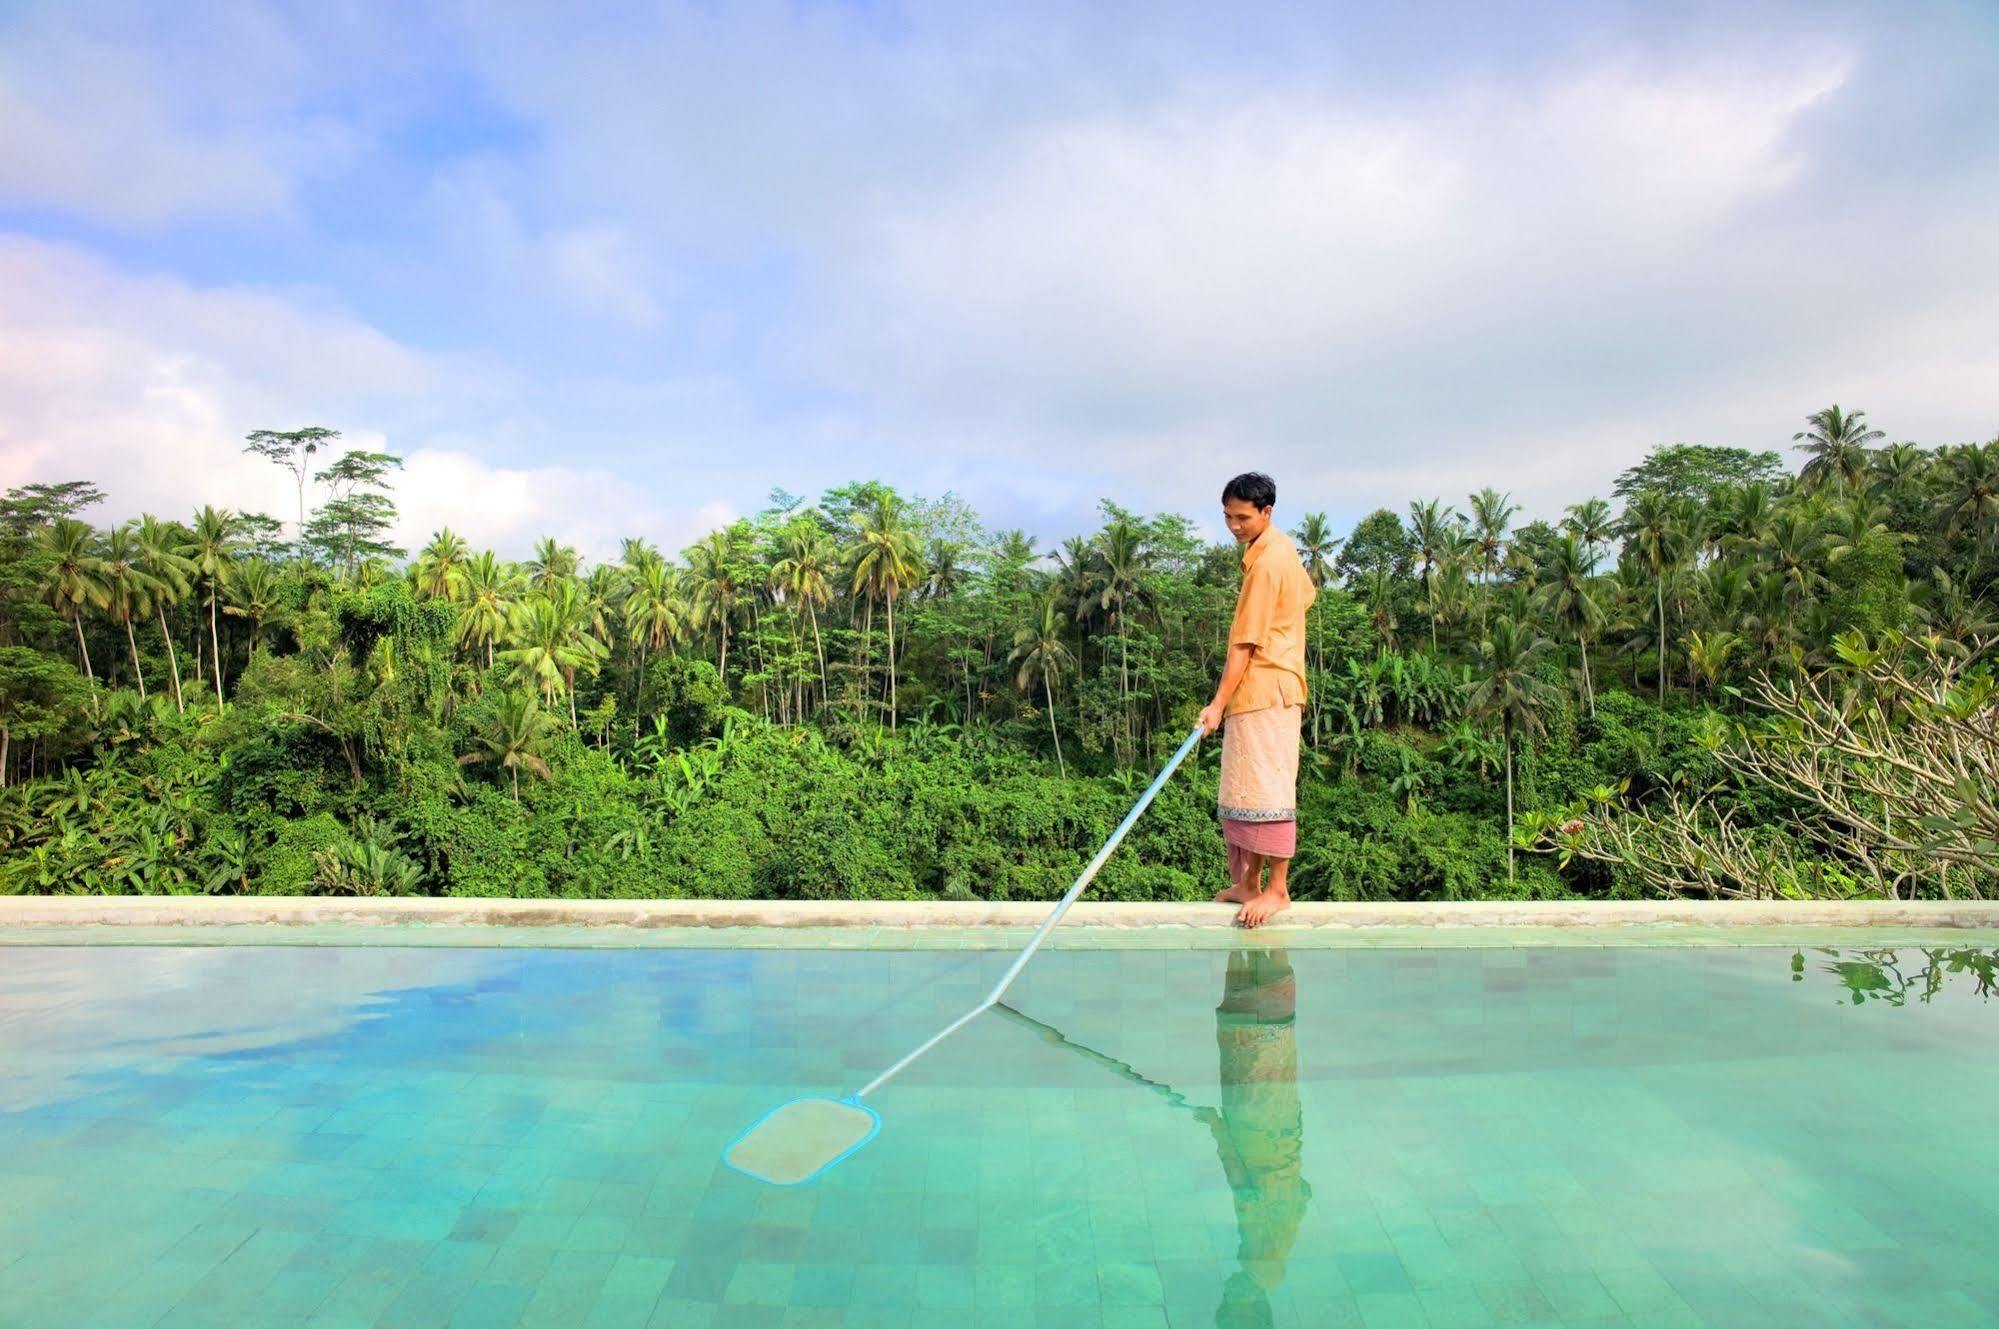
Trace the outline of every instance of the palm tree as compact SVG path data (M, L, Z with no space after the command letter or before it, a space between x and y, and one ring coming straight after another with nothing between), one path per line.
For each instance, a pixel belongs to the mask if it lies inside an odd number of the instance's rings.
M219 650L218 604L219 590L235 565L234 546L235 514L228 510L205 505L197 513L187 541L179 552L192 563L194 572L206 583L211 627L211 653L216 694L219 708L224 705L222 668Z
M413 569L418 596L435 599L456 600L461 586L464 566L470 555L469 547L463 539L447 527L439 530L420 554Z
M1616 532L1612 511L1608 502L1596 496L1564 509L1566 514L1561 524L1563 530L1578 537L1582 541L1584 550L1593 566Z
M1052 592L1043 595L1038 602L1035 622L1017 630L1008 664L1019 663L1016 685L1024 692L1029 692L1037 679L1043 688L1061 776L1067 778L1056 720L1052 681L1074 658L1062 638L1064 616L1059 608L1057 595Z
M1760 482L1753 482L1730 489L1715 518L1723 551L1738 551L1755 548L1766 538L1776 509L1769 486Z
M1491 583L1498 570L1501 550L1504 546L1511 519L1519 509L1509 503L1510 495L1503 495L1487 487L1468 498L1472 509L1473 537L1478 551L1481 579L1485 592L1481 605L1481 624L1489 613Z
M1952 533L1968 532L1972 541L1974 571L1979 566L1980 556L1999 531L1999 438L1988 443L1965 445L1951 449L1946 456L1942 501L1941 524Z
M462 755L458 759L460 766L492 762L506 769L510 774L513 800L519 804L518 773L523 766L542 779L551 779L551 770L539 753L555 725L532 691L509 691L499 694L480 716L472 736L480 750Z
M1680 558L1680 533L1674 503L1663 491L1649 490L1639 494L1626 512L1621 525L1626 538L1632 543L1654 587L1657 612L1657 630L1655 641L1658 659L1658 696L1660 704L1664 704L1667 663L1667 643L1665 623L1665 583Z
M789 605L804 606L811 624L821 677L821 706L828 706L828 675L817 610L830 602L832 595L832 578L838 567L837 553L830 537L810 523L797 522L786 528L780 539L781 558L774 566L771 573L773 584Z
M462 604L457 617L457 637L459 645L483 650L487 669L494 664L494 644L507 633L515 597L515 578L512 570L491 551L483 551L466 560L459 569L458 582Z
M1705 634L1698 632L1689 635L1687 644L1690 663L1697 678L1706 684L1710 691L1714 690L1731 654L1740 643L1740 638L1733 632L1723 628Z
M155 595L163 588L146 570L146 555L136 523L129 522L109 532L102 560L102 583L105 593L105 606L113 618L124 627L140 698L146 698L146 685L136 643L133 617L147 613Z
M1552 644L1529 628L1501 614L1490 622L1485 638L1479 643L1479 677L1469 690L1469 707L1475 714L1500 720L1506 784L1509 884L1514 880L1514 854L1512 840L1514 816L1513 771L1513 742L1516 732L1538 733L1543 727L1541 711L1552 703L1552 691L1533 671Z
M42 580L41 597L75 628L83 670L93 686L96 682L81 622L84 612L90 607L105 608L110 601L105 579L105 564L97 549L97 534L88 522L69 517L59 517L41 530L38 542L48 561Z
M1837 562L1876 543L1903 544L1914 538L1904 532L1892 532L1886 523L1887 513L1876 500L1863 491L1853 491L1845 502L1836 507L1823 523L1821 548L1826 564Z
M1100 538L1097 553L1103 586L1094 603L1099 610L1109 612L1118 634L1120 649L1120 696L1125 728L1125 745L1128 749L1133 741L1129 700L1130 684L1127 621L1132 604L1150 607L1153 602L1148 582L1156 558L1139 526L1120 518L1107 526ZM1308 529L1316 516L1323 528L1323 515L1313 514L1306 519ZM1320 530L1319 541L1322 546L1327 536Z
M677 580L677 572L658 557L639 562L629 575L630 589L624 604L624 612L632 641L639 647L638 680L634 701L635 738L640 720L639 712L645 684L645 655L648 649L658 652L679 639L686 626L684 606Z
M174 641L166 620L166 609L176 605L190 592L193 563L180 552L186 533L146 513L138 520L137 535L139 565L155 588L149 596L169 658L176 710L184 713L184 703Z
M1787 505L1778 509L1758 550L1762 563L1780 578L1792 607L1796 609L1810 605L1826 580L1822 570L1822 530L1811 515L1795 506Z
M1455 530L1456 516L1454 509L1443 505L1440 498L1410 504L1410 531L1415 544L1421 574L1425 605L1429 620L1432 655L1437 649L1437 608L1439 600L1433 589L1434 572L1456 542Z
M900 525L899 513L891 502L884 501L861 520L853 570L853 592L867 594L870 610L877 597L886 602L888 619L888 664L890 687L889 711L892 731L896 726L897 690L894 607L903 591L920 580L922 571L913 534Z
M1867 428L1864 411L1844 412L1835 404L1807 417L1808 428L1793 435L1799 449L1810 456L1799 476L1800 485L1809 492L1832 482L1842 488L1858 487L1864 480L1868 468L1869 444L1884 437L1884 432Z
M572 729L577 725L574 694L576 674L580 671L594 672L606 652L601 642L588 629L588 610L574 581L558 583L551 591L535 594L515 607L510 624L511 647L498 657L514 666L518 678L541 687L546 704L552 706L558 687L567 693Z
M718 667L725 689L727 685L726 667L731 623L740 615L743 588L738 579L735 541L727 529L714 531L687 550L688 576L693 585L692 603L695 617L701 624L718 626L720 635Z
M574 548L562 545L553 537L545 537L537 542L533 558L526 564L529 585L535 590L546 591L575 577L580 566L580 556Z
M1933 461L1932 454L1913 443L1900 443L1888 446L1875 453L1869 467L1870 479L1869 492L1889 503L1920 496Z
M225 615L247 619L250 631L249 650L253 656L257 648L261 624L275 605L280 592L280 575L276 565L262 559L253 558L240 561L228 583L229 603L222 608Z
M1596 587L1593 558L1579 534L1564 534L1551 550L1549 560L1541 572L1544 581L1537 592L1542 608L1556 623L1570 631L1577 640L1581 656L1583 693L1591 714L1595 715L1594 693L1589 660L1589 641L1604 621L1606 611Z

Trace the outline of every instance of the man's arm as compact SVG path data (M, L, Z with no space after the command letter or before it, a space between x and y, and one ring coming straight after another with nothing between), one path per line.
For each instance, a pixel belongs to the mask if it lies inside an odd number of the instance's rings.
M1221 725L1225 708L1246 673L1257 647L1246 643L1230 647L1225 669L1214 698L1201 713L1200 722L1205 733L1214 733Z

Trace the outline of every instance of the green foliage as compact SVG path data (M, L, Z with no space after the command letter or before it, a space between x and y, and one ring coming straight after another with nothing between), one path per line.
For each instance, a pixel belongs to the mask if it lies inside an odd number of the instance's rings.
M639 540L594 567L552 537L517 564L441 530L407 569L389 566L392 457L351 451L310 477L331 430L251 437L297 484L302 544L269 518L208 507L181 523L149 517L104 532L78 515L102 497L84 483L29 486L0 497L0 890L425 893L484 896L1052 899L1109 832L1212 690L1240 576L1240 549L1204 543L1187 517L1102 505L1103 525L1044 552L1023 532L987 532L962 499L910 497L876 481L829 490L816 504L786 494L674 556ZM1507 815L1534 829L1603 792L1716 797L1748 825L1793 826L1813 814L1783 789L1736 786L1715 759L1714 734L1751 719L1754 681L1851 662L1852 642L1896 628L1933 632L1956 659L1976 659L1999 617L1999 445L1878 447L1861 411L1810 416L1802 484L1776 473L1773 455L1718 447L1664 446L1619 480L1625 512L1594 498L1537 520L1496 489L1372 512L1343 536L1322 513L1289 516L1322 589L1308 620L1308 708L1294 892L1308 900L1631 894L1641 886L1616 863L1532 857L1509 883ZM1223 880L1212 743L1162 795L1097 880L1102 899L1206 899ZM1852 889L1855 861L1784 839L1782 892L1835 895Z

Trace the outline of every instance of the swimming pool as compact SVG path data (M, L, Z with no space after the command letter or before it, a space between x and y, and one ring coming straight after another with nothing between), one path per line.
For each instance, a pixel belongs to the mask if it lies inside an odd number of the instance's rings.
M722 1166L720 1148L765 1109L797 1093L850 1090L981 996L1011 956L973 951L407 949L398 947L12 947L0 953L0 1323L8 1326L981 1326L1984 1325L1999 1322L1998 1006L1989 947L1063 950L1037 957L1010 998L881 1091L882 1135L810 1187L765 1187Z

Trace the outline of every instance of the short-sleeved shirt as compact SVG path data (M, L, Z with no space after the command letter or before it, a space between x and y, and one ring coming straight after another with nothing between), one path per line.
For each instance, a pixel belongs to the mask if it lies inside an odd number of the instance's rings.
M1255 645L1247 671L1225 707L1226 716L1281 705L1300 705L1306 700L1306 615L1317 593L1293 542L1273 524L1245 548L1242 558L1244 575L1229 636L1229 646Z

